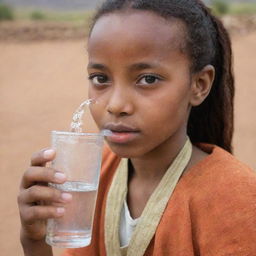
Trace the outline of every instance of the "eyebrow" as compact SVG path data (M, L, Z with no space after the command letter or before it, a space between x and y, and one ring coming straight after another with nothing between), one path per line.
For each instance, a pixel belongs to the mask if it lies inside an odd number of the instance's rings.
M128 67L129 70L134 71L147 69L161 67L161 65L158 65L154 63L155 64L151 63L146 63L140 62L142 63L135 63L129 66ZM97 63L89 63L87 67L89 69L108 70L106 69L108 69L105 65Z
M106 70L107 69L105 65L96 63L89 63L87 67L89 69L93 69Z
M159 65L151 63L145 63L141 62L143 63L136 63L129 66L129 69L132 70L139 70L150 69L154 68L159 67Z

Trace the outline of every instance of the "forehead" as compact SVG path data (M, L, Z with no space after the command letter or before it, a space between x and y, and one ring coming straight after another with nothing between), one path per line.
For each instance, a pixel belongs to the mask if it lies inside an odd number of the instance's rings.
M89 54L96 54L100 51L101 53L103 48L109 52L113 48L115 53L120 52L130 57L137 51L142 55L154 54L166 56L166 54L173 52L183 53L185 47L186 29L185 25L181 20L174 18L168 20L150 11L132 10L127 11L116 12L102 16L95 24L91 32L88 42L88 48Z

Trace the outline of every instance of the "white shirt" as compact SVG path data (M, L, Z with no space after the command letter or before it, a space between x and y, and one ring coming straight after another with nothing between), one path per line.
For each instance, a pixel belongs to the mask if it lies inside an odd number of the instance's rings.
M125 200L121 213L120 223L119 234L120 240L120 244L121 248L124 247L128 246L129 242L139 220L139 218L135 219L132 218L130 214L130 213L126 200Z

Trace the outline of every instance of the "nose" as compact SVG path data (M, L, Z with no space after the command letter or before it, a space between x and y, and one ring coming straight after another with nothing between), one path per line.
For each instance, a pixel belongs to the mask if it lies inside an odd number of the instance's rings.
M107 112L112 115L114 115L118 117L123 116L128 116L132 114L134 109L133 102L133 98L129 90L127 90L119 88L115 88L111 93L107 106Z

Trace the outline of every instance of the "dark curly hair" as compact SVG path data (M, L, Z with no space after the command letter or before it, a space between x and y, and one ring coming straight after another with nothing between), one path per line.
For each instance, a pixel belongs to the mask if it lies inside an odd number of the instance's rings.
M200 0L106 0L97 11L92 21L90 31L92 31L94 25L101 16L114 12L130 9L143 10L151 11L167 19L174 18L180 19L186 24L187 32L186 52L191 60L191 72L194 73L201 71L206 65L210 64L214 66L216 74L211 91L205 101L199 106L192 108L189 119L187 128L187 132L192 142L197 143L201 142L214 144L219 146L232 153L232 143L234 116L233 112L234 88L234 83L232 63L232 57L231 42L228 34L221 21L211 13L210 9L205 6Z

